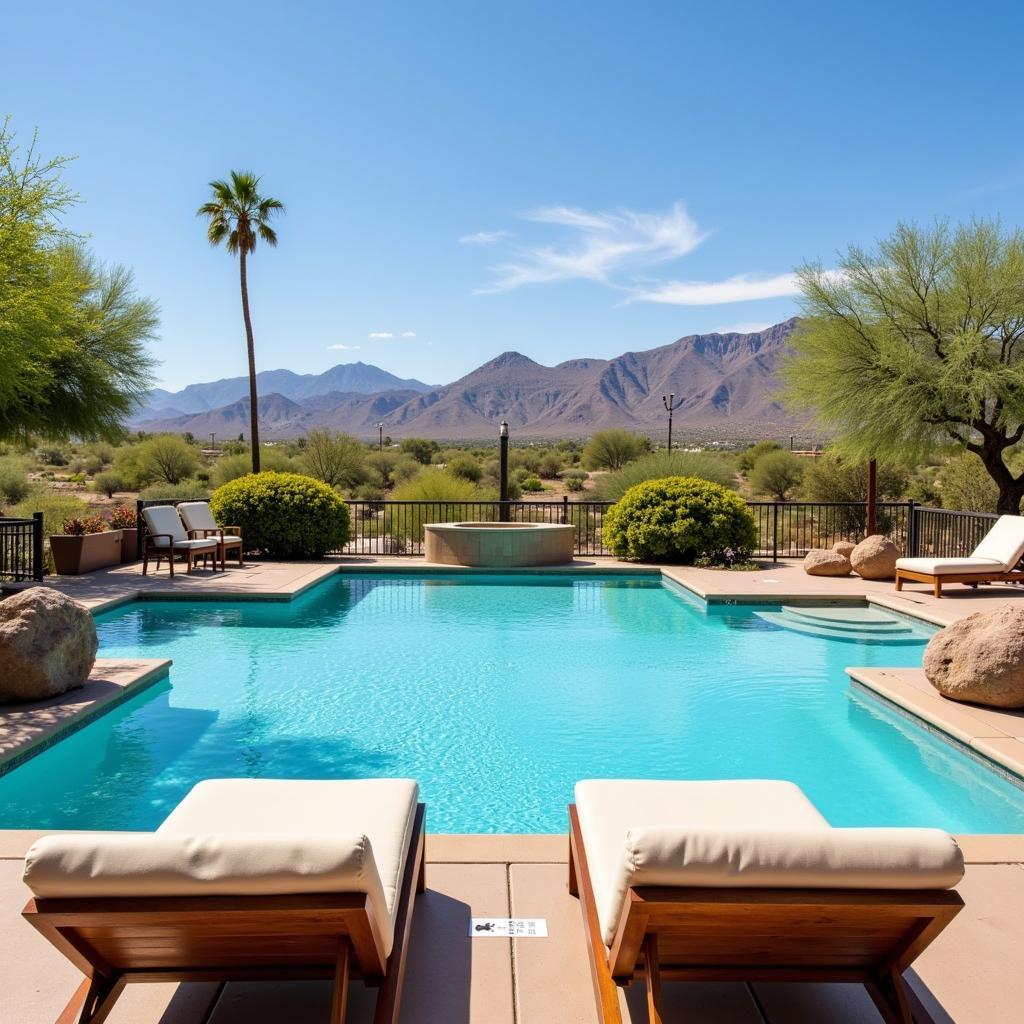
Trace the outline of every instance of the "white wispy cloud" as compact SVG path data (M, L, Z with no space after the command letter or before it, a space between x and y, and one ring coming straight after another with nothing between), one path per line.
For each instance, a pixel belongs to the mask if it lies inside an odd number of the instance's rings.
M368 339L380 340L393 338L394 336L393 332L387 331L375 331L368 334Z
M337 343L339 344L334 344L327 347L327 351L344 351L359 350L361 346L357 345L347 345L349 344Z
M797 274L787 273L773 276L761 276L749 274L740 274L718 281L667 281L631 290L630 302L636 301L688 306L693 305L713 305L794 296L800 292Z
M618 287L613 278L617 273L651 266L691 253L707 236L690 216L680 201L662 213L647 213L621 208L610 211L588 211L577 207L555 206L541 208L524 215L527 220L564 229L569 235L562 243L516 249L509 260L493 267L495 280L480 292L507 291L524 285L575 280L588 280Z
M725 334L746 334L759 332L773 326L774 321L745 321L723 326L714 327L710 333Z
M460 236L458 239L459 244L482 246L492 245L507 238L511 237L512 232L505 230L497 230L495 231L481 231Z
M411 339L417 337L416 332L412 331L402 331L400 337L407 339Z

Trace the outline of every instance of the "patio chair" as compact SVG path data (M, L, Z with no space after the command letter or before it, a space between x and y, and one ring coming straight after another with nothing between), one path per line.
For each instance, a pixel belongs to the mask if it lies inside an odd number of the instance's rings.
M901 591L904 580L931 584L935 598L941 598L943 583L963 583L975 587L982 583L1005 582L1024 582L1024 573L1018 567L1024 552L1024 517L1002 514L969 557L931 558L899 558L896 563L896 590Z
M174 556L182 553L186 559L186 571L190 573L197 558L202 557L204 561L212 555L215 569L220 551L216 538L196 539L189 537L175 508L169 505L144 508L142 514L146 528L143 547L143 575L148 574L148 562L151 555L156 555L156 569L159 570L161 557L167 555L170 575L174 577ZM220 566L224 568L223 557Z
M177 511L190 537L204 539L212 537L218 541L218 553L221 559L222 566L226 564L226 556L229 551L235 551L239 568L243 566L243 540L239 526L218 526L213 515L208 502L201 501L179 503Z
M417 803L418 787L411 779L323 781L237 779L205 781L197 784L154 833L58 834L39 839L27 853L24 878L33 894L22 915L87 976L57 1021L100 1024L128 983L157 981L334 979L330 1024L345 1021L349 982L355 977L378 989L374 1024L392 1024L397 1020L415 894L424 890L424 805Z
M599 1019L604 1024L621 1022L617 988L644 977L650 1022L662 1022L661 980L858 982L865 985L884 1021L912 1024L901 974L964 906L953 887L963 876L963 857L954 840L941 831L915 828L832 828L795 784L778 781L695 782L594 780L578 782L570 809L570 892L580 898Z

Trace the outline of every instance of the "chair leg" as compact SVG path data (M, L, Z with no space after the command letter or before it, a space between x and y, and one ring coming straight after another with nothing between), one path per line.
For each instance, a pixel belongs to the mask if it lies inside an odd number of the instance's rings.
M660 970L657 946L657 935L649 932L644 941L644 950L647 1006L649 1024L663 1024Z
M93 979L83 981L65 1008L57 1019L56 1024L102 1024L108 1017L125 986L124 975L105 976L97 975Z
M907 999L903 980L898 971L893 970L865 985L885 1024L914 1024Z
M579 892L575 859L573 855L572 844L570 840L569 847L570 845L568 860L568 890L570 895L578 898Z
M936 576L934 580L933 593L936 598L942 598L942 586L941 577Z
M337 956L333 985L332 1005L330 1016L330 1024L343 1024L347 1010L351 949L351 943L347 937L341 940Z
M174 553L173 548L170 548L168 552L168 561L169 565L170 575L173 579L175 573L174 564Z
M902 591L903 579L897 570L895 581L895 590L898 592Z

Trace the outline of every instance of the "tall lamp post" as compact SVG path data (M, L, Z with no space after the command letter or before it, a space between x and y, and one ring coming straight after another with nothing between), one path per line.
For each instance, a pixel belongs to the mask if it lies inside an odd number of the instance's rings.
M499 521L504 522L509 521L509 506L508 463L509 429L507 421L503 420L500 425L499 438L500 443L499 454Z
M383 452L383 432L384 422L378 422L377 426L379 433L379 451Z
M673 413L680 403L676 403L674 392L667 396L662 395L664 406L668 413L668 450L670 454L672 450L672 439Z

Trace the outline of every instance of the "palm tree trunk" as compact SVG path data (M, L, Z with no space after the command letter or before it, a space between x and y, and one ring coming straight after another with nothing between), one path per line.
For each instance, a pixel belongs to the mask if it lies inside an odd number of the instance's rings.
M247 340L251 427L251 452L253 473L260 473L260 452L258 422L258 402L255 361L254 340L249 307L247 281L246 253L244 248L240 248L240 279L242 306Z

